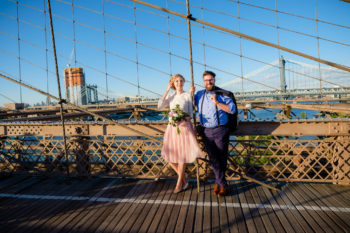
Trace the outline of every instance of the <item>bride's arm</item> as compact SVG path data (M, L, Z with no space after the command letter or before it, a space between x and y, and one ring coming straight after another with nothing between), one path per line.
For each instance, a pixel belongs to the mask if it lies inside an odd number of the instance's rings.
M163 95L158 102L158 109L162 108L168 105L169 105L170 101L170 99L168 98L166 98L170 89L172 85L171 81L170 83L169 81L167 88L164 93Z

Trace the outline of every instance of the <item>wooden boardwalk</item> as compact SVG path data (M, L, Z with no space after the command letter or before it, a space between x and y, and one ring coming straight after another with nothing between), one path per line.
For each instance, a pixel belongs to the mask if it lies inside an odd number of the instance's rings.
M201 191L198 195L194 182L191 188L179 194L172 194L175 184L175 180L163 180L156 182L152 180L137 180L104 178L72 179L67 183L61 178L30 177L22 176L13 176L9 177L0 177L0 232L113 232L318 232L350 232L350 187L344 187L330 184L282 183L274 184L281 188L280 192L272 191L260 186L245 182L230 182L230 195L220 199L212 194L213 184L201 185Z

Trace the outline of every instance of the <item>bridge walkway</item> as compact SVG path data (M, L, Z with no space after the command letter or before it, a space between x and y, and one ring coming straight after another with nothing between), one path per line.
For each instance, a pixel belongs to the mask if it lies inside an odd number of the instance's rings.
M161 181L111 178L70 179L69 181L59 177L34 177L14 175L0 177L0 232L146 232L350 232L350 187L327 184L303 183L271 183L281 189L278 193L257 185L243 181L230 182L230 192L228 196L219 198L212 195L213 183L202 184L199 195L193 182L191 188L178 194L172 194L175 184L175 180L159 180Z

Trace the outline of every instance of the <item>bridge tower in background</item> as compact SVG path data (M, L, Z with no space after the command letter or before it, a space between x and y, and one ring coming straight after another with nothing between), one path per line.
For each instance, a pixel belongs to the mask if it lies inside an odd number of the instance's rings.
M280 87L282 92L286 92L287 84L286 85L285 72L285 64L286 62L283 57L284 56L280 56L279 61L280 77Z

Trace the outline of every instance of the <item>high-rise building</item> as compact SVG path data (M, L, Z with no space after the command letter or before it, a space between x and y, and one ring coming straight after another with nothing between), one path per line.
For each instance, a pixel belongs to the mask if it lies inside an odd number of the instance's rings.
M83 71L83 68L65 68L64 71L65 83L66 99L71 103L78 105L83 105L87 104L87 98L85 84L85 79Z

